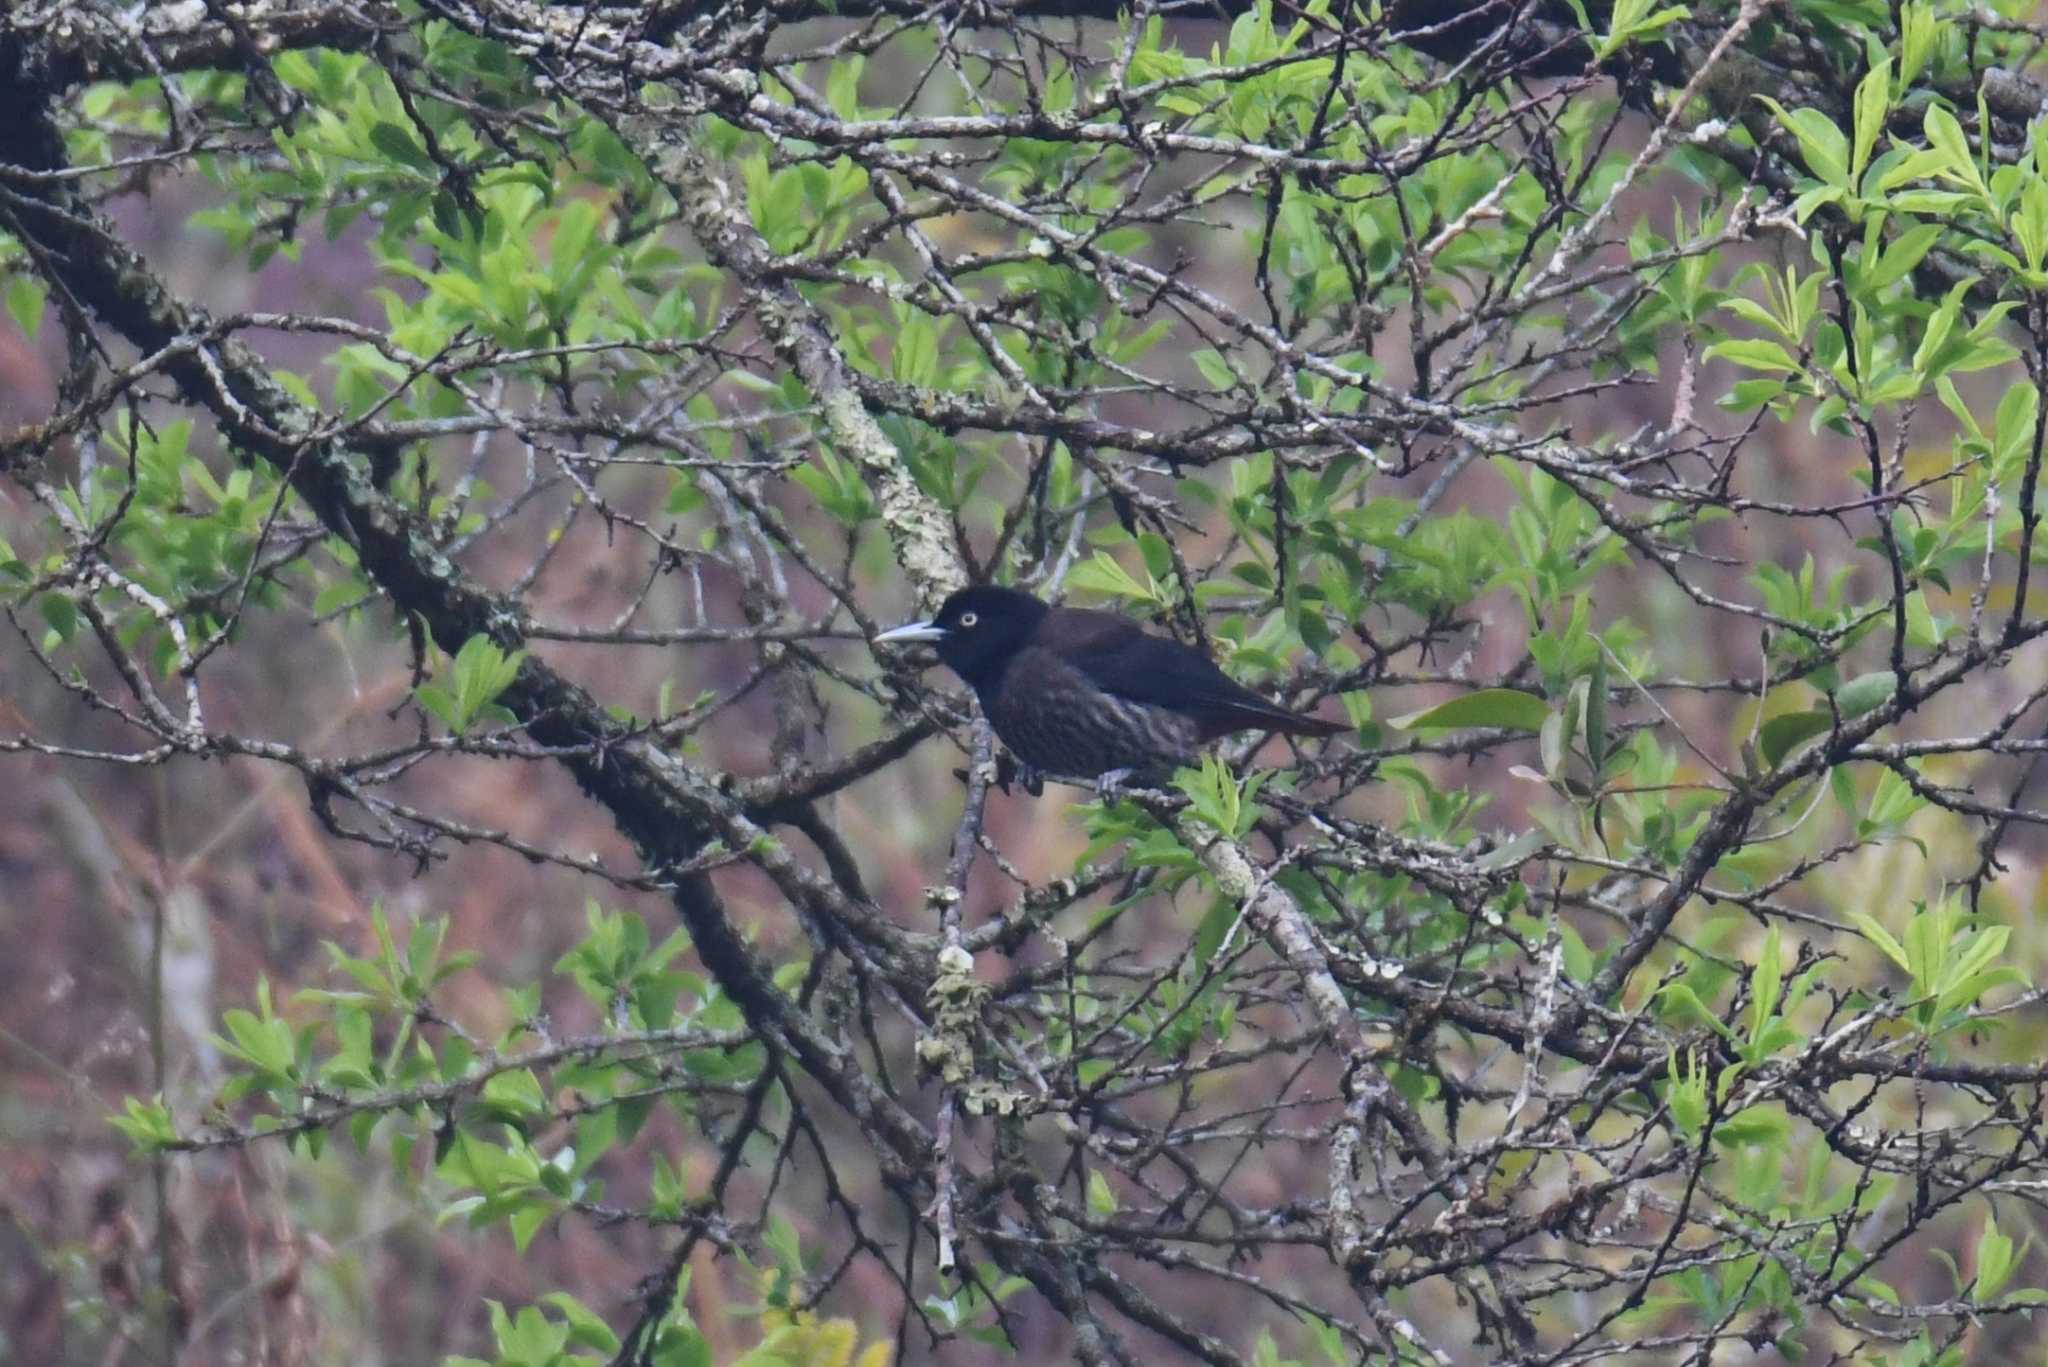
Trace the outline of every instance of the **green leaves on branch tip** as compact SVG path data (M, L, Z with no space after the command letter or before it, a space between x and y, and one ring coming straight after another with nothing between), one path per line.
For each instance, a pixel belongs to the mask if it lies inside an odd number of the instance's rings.
M1175 775L1174 784L1189 797L1194 816L1234 840L1247 834L1261 813L1254 800L1271 771L1256 772L1240 782L1220 757L1205 756L1200 766L1180 769Z
M1964 1024L1989 991L2003 985L2028 986L2028 977L2016 968L1997 964L2006 951L2011 928L2001 925L1970 927L1971 917L1960 895L1951 893L1930 906L1919 902L1902 938L1894 936L1879 920L1864 911L1852 910L1846 914L1859 931L1911 980L1911 1005L1905 1017L1925 1034L1934 1035Z
M811 493L822 509L847 527L857 527L873 518L878 510L875 500L855 463L840 456L828 447L820 444L815 453L815 464L809 463L797 467L790 472L793 480Z
M123 1113L107 1116L107 1122L129 1140L138 1155L161 1152L174 1146L180 1138L168 1107L159 1094L146 1101L132 1095L125 1099Z
M1616 0L1607 16L1609 28L1603 34L1595 28L1582 0L1568 0L1582 28L1590 37L1595 62L1605 62L1633 43L1657 38L1670 24L1692 17L1692 10L1684 6L1669 6L1652 11L1653 0Z
M494 701L512 684L525 657L524 650L507 652L481 633L467 639L454 658L452 688L423 683L414 690L418 702L455 734L465 733L478 718L487 718L503 726L516 723L514 715Z
M1099 593L1127 600L1155 604L1165 604L1166 597L1160 583L1148 573L1148 582L1141 582L1105 551L1097 551L1090 559L1078 562L1069 570L1064 581L1067 588L1085 592Z

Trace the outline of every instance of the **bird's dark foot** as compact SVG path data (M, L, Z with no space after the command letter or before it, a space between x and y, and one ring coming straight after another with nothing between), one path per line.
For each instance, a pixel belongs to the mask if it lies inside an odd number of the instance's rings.
M1043 772L1034 766L1020 762L1017 767L1019 783L1026 793L1037 798L1043 794L1045 778Z
M1099 799L1106 802L1115 800L1119 796L1122 786L1134 776L1136 770L1129 767L1107 770L1095 778L1095 788Z

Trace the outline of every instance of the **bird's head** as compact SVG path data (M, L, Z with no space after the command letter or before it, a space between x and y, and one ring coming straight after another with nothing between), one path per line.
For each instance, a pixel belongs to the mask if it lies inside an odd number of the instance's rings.
M877 635L876 643L932 642L942 662L976 689L995 682L1018 651L1026 644L1050 608L1036 597L1018 590L992 586L975 586L955 592L944 601L937 615L928 620L909 623Z

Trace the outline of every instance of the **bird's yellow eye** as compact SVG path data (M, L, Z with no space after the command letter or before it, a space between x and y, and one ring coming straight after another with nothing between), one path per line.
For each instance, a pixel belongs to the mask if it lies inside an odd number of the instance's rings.
M959 624L963 629L972 628L978 623L978 614L970 611L962 614L959 619Z

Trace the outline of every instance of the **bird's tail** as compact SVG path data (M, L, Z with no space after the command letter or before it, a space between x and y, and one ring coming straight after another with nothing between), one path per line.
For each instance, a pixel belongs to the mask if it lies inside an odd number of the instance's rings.
M1257 729L1304 737L1329 737L1344 734L1354 729L1348 722L1329 720L1294 711L1255 697L1248 699L1232 699L1225 706L1209 711L1201 717L1204 742L1233 732Z
M1313 737L1329 737L1344 734L1354 729L1348 721L1333 721L1301 713L1281 712L1285 719L1284 724L1276 724L1273 728L1288 734Z

